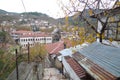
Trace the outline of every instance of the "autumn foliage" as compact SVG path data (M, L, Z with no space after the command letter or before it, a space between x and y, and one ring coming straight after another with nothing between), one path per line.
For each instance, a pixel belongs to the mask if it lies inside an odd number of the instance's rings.
M47 53L47 50L46 52L45 48L43 44L36 43L35 46L31 47L30 50L30 56L31 60L35 60L38 59L38 56L40 60L41 58L41 61L44 60Z

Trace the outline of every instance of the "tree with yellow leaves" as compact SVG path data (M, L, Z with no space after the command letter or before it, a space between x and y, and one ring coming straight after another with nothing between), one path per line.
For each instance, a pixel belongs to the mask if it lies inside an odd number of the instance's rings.
M91 10L88 11L90 16L94 15L93 14L93 10L89 9Z
M107 27L109 22L108 22L110 17L113 15L115 11L114 10L116 7L111 3L114 3L110 0L68 0L68 4L64 3L64 1L62 0L58 0L60 1L62 5L60 6L62 6L62 10L67 13L67 17L69 15L73 15L75 13L79 13L78 16L78 18L82 21L86 22L87 25L97 33L95 34L99 34L99 41L102 42L103 36L102 36L104 33ZM97 30L99 29L92 23L92 20L89 20L90 17L95 18L97 22L101 24L100 25L101 29ZM114 0L115 5L120 5L119 4L119 0L116 0L116 3ZM111 7L111 10L109 5L113 5L114 8L112 9ZM98 14L100 10L100 12L102 13ZM119 11L119 7L117 6L118 8ZM102 12L101 10L102 8ZM112 20L114 20L113 18ZM89 11L86 11L87 10ZM112 13L113 11L113 14Z
M33 47L30 48L30 56L31 60L35 60L39 58L42 62L44 60L46 55L47 55L47 50L46 52L45 48L43 44L36 43Z
M79 27L74 27L75 29L73 30L78 31L78 34L74 34L76 35L74 39L73 37L72 43L72 47L73 46L80 44L84 44L82 43L87 42L91 43L95 41L95 39L92 33L90 34L91 33L86 33L85 28L83 27L77 28Z

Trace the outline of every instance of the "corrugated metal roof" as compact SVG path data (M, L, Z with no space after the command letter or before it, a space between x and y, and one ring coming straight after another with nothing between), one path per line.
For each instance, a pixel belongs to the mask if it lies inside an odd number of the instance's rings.
M110 46L95 42L95 43L92 44L87 47L80 50L79 51L80 54L84 56L85 56L84 59L86 58L86 61L88 59L92 61L94 63L98 65L105 70L113 75L118 78L119 76L120 78L120 48L118 48Z
M74 59L78 61L78 62L87 72L88 73L95 79L98 80L116 80L116 77L114 76L110 73L105 70L98 65L94 63L90 60L85 57L84 55L78 53L74 53L76 54L73 54Z
M61 54L61 55L57 57L60 62L62 59L62 57L67 56L72 56L72 54L73 54L71 49L64 49L58 52Z
M90 44L88 43L83 43L82 45L78 45L74 47L69 47L71 48L64 49L58 52L62 55L58 56L58 60L61 61L63 56L73 56L71 55L75 52L73 51L77 51L83 48L88 46Z
M69 56L65 56L65 58L68 63L77 75L78 76L80 77L78 78L82 78L86 76L86 72L85 71L73 58Z
M73 55L71 54L73 53L71 49L64 49L58 52L63 56Z

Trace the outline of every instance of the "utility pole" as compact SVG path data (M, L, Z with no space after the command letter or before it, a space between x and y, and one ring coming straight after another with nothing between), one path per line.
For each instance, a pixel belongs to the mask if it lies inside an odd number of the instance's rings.
M17 80L19 80L19 76L18 63L18 54L17 49L15 49L16 57L16 76Z
M28 41L28 63L30 63L30 46Z

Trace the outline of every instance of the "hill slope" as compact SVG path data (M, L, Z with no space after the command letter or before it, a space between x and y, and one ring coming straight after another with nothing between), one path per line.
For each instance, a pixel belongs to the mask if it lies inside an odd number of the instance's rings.
M87 25L85 21L80 17L78 16L80 15L76 15L76 14L72 16L70 16L68 17L68 21L70 25L78 26L82 26L82 27ZM83 14L84 14L86 19L89 19L90 23L91 23L95 24L96 20L92 18L90 18L89 14L88 9L86 9ZM61 24L65 24L65 18L59 18L58 20Z
M9 12L2 10L0 10L0 23L3 21L10 21L17 20L22 18L27 19L31 19L38 20L38 19L40 20L44 20L49 22L50 23L55 24L58 22L53 18L48 16L48 15L41 13L35 12L31 12L21 13Z

